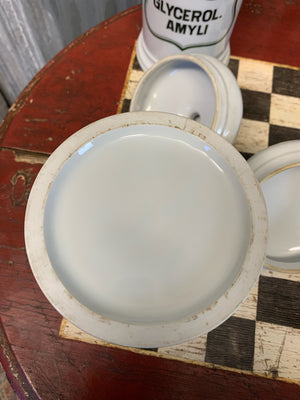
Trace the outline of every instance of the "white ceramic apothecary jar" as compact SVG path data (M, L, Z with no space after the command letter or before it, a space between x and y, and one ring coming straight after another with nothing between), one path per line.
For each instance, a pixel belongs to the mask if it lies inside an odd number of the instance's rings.
M138 39L137 48L137 56L141 67L145 70L149 68L152 64L165 57L176 54L197 53L209 55L219 59L226 64L228 63L230 54L230 46L229 41L242 1L243 0L143 0L143 27Z

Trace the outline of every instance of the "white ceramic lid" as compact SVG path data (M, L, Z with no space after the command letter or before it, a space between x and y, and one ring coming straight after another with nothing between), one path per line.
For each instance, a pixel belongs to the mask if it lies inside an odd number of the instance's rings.
M110 342L133 347L161 347L185 341L209 331L228 318L249 293L258 278L265 255L267 221L265 206L259 186L248 164L234 148L209 129L191 120L165 113L140 112L116 115L96 122L84 128L65 141L50 157L41 170L33 186L26 211L25 226L26 248L32 270L43 292L62 315L80 328L97 337Z
M277 269L288 272L300 272L300 212L299 208L300 200L300 140L293 140L274 145L251 157L248 161L261 184L267 207L269 222L269 230L266 261L265 265L269 268L273 269Z
M230 142L233 143L239 131L243 110L242 96L236 80L231 71L220 61L212 57L198 54L192 55L180 55L170 56L155 63L143 76L139 82L133 94L130 106L130 111L157 111L173 113L195 120L212 129Z

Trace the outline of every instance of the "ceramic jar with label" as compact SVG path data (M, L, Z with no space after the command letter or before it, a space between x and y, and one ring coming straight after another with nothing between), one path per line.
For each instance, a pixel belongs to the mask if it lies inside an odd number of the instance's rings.
M149 68L152 64L165 57L170 55L192 53L198 53L212 56L227 64L230 56L230 46L229 41L242 1L240 0L143 0L143 27L138 39L137 46L137 56L141 67L145 70Z

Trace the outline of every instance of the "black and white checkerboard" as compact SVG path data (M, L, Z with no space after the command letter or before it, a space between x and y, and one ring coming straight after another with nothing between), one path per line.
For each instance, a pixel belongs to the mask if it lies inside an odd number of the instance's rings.
M290 274L283 272L264 269L258 283L244 303L226 322L206 335L183 344L155 350L162 356L178 358L193 362L205 362L252 372L272 377L288 378L300 382L300 273ZM293 139L300 139L300 70L259 61L232 57L229 66L236 77L242 92L244 111L240 131L234 145L246 158L275 143ZM137 84L143 74L135 56L133 55L118 112L125 112L129 110L130 100ZM65 337L96 343L104 344L85 334L64 320L61 326L60 334Z

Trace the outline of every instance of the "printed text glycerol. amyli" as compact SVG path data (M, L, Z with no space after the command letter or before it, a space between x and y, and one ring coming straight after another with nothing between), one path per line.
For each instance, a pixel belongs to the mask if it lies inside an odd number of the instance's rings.
M208 22L217 20L223 17L222 15L218 15L218 10L216 9L196 10L186 9L170 4L166 1L162 0L153 0L154 7L162 13L169 17L165 28L176 33L194 35L206 35L208 31L209 26Z

